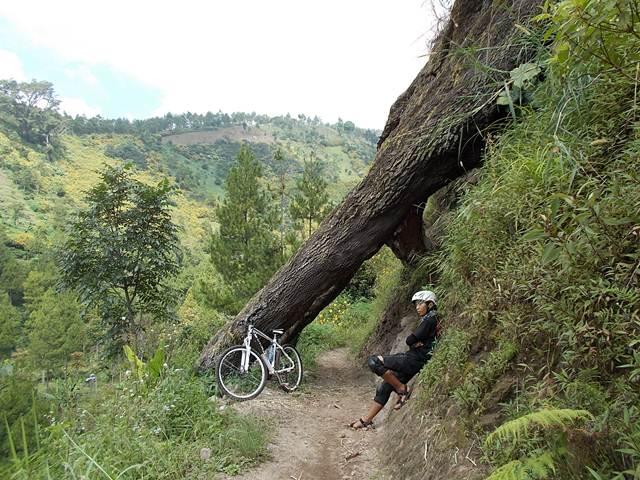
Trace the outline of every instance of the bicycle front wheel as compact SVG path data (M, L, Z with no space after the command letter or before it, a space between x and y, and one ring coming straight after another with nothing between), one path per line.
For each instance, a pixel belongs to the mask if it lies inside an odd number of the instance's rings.
M292 392L299 386L302 380L303 370L301 358L297 350L291 345L284 345L282 348L286 356L282 352L278 352L277 367L275 371L281 388L287 392Z
M235 346L226 350L220 357L217 366L216 375L219 386L223 393L239 401L249 400L256 397L264 388L267 377L267 368L262 359L253 349L248 352L244 346Z

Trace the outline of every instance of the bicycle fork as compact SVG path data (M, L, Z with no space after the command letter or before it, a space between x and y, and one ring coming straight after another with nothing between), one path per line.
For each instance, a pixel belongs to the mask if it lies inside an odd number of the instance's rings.
M250 342L251 342L250 338L245 338L244 343L244 349L242 353L241 366L241 370L244 374L249 371L250 356L251 351Z

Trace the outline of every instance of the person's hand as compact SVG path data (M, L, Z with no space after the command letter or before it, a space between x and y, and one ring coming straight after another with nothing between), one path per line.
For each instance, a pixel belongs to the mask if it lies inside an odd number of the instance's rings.
M425 345L424 344L424 343L419 341L413 344L414 349L415 348L419 348Z

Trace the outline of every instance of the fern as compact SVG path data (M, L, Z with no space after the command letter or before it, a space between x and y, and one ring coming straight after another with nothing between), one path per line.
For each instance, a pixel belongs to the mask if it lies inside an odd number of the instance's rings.
M579 420L585 420L594 418L592 414L585 410L561 409L544 409L539 411L528 414L511 421L505 423L499 427L486 438L485 442L485 446L490 446L493 444L507 440L512 440L516 442L523 436L527 434L529 429L534 426L549 427L562 427Z
M540 455L535 457L529 457L512 461L495 470L486 480L524 480L543 479L548 478L548 475L556 471L553 457L551 453L547 451Z

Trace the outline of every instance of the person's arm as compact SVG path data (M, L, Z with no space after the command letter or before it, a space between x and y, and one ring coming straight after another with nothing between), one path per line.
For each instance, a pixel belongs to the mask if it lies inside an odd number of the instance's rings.
M417 342L423 343L423 341L434 335L437 323L437 318L435 314L432 314L423 319L417 328L415 332L409 335L406 340L406 344L410 347L414 346Z
M415 334L411 333L406 339L406 344L410 347L411 347L417 343L418 343L418 340Z

